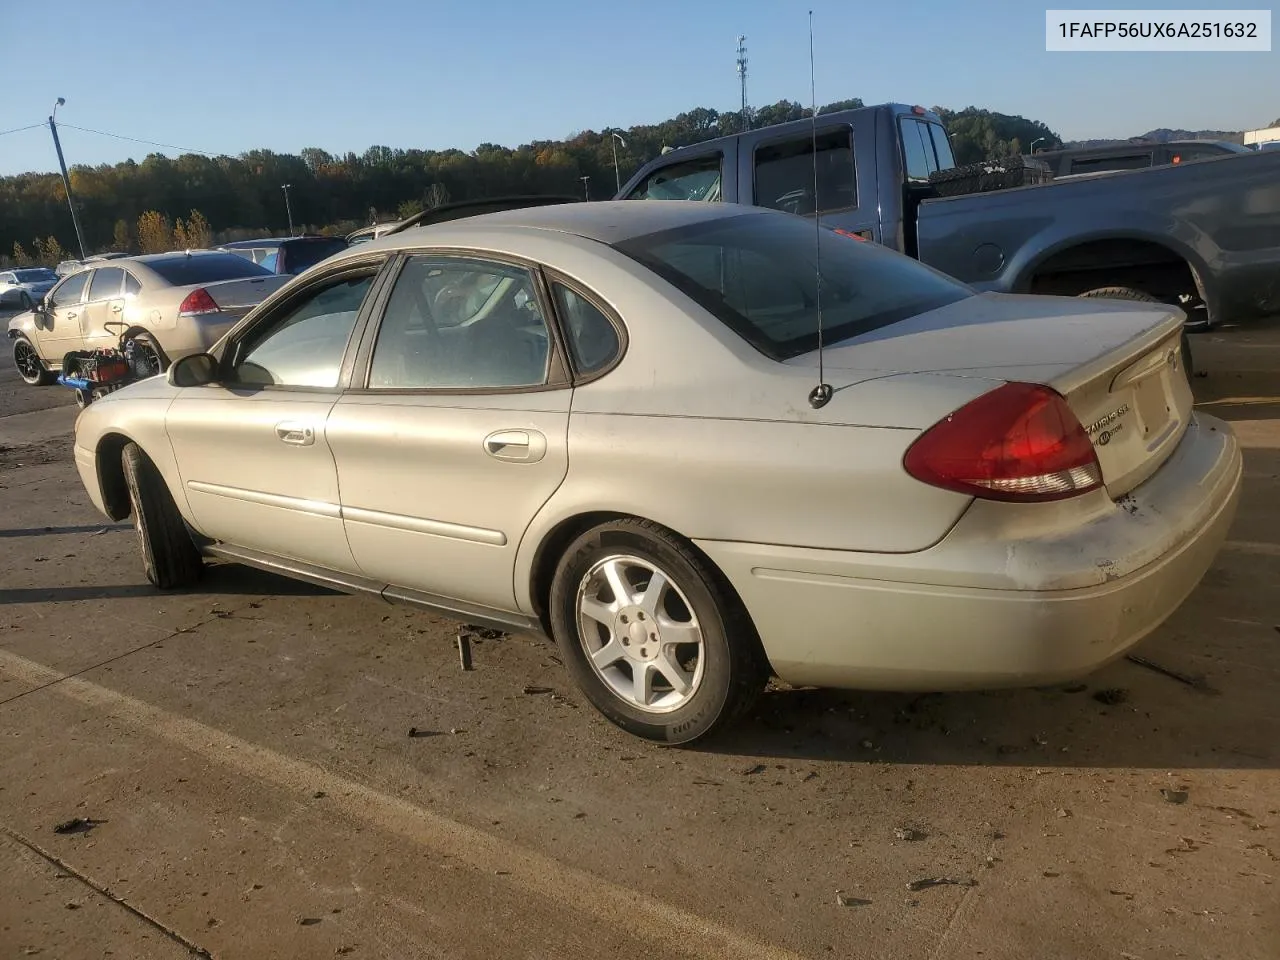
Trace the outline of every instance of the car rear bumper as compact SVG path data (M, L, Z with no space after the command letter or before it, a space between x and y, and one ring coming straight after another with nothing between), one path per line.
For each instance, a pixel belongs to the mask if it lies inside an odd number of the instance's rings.
M1087 520L1052 532L1038 531L1023 518L1003 525L992 520L1012 505L977 502L936 546L914 554L882 555L712 541L697 543L731 580L751 615L776 673L793 684L916 691L1038 685L1082 676L1124 653L1172 614L1200 581L1227 535L1238 501L1242 464L1239 446L1228 426L1212 418L1196 415L1176 449L1155 475L1115 503L1101 493ZM1044 504L1044 515L1070 507Z

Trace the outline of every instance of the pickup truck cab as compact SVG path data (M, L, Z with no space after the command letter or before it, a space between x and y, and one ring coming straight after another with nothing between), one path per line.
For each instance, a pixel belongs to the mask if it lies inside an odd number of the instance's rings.
M957 167L949 138L939 116L919 106L884 104L749 131L669 151L645 165L621 188L617 199L675 199L730 202L770 207L817 218L823 225L892 247L984 291L1101 296L1157 300L1182 306L1196 327L1280 311L1280 155L1250 151L1191 163L1082 176L1031 186L942 197L935 185L939 172Z

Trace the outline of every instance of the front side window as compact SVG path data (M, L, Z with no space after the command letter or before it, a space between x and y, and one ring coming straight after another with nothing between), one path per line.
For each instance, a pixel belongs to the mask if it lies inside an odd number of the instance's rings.
M241 384L326 388L337 388L342 362L362 304L373 282L375 270L363 275L343 278L312 292L252 332L238 347L230 379Z
M851 208L857 205L852 133L848 126L831 129L760 147L755 153L755 204L801 215Z
M660 168L652 173L628 195L627 199L672 200L693 200L715 202L721 201L722 155L715 154L670 164Z
M372 389L506 389L538 386L547 382L552 351L548 326L537 298L532 275L527 269L482 260L421 256L407 261L389 298L372 357L368 385Z
M882 247L824 230L816 241L812 224L798 218L761 214L746 214L697 223L626 240L615 246L671 283L761 352L781 361L817 349L817 311L821 305L825 342L835 343L972 296L971 289L905 256ZM819 295L817 243L820 247L821 286Z
M52 291L50 295L50 302L57 308L69 306L79 303L89 276L88 272L80 272L71 275Z
M97 301L120 297L124 272L121 268L101 268L93 272L89 290L88 301Z

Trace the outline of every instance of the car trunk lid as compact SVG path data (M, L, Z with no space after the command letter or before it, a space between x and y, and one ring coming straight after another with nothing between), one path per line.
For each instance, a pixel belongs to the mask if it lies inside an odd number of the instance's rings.
M1117 499L1148 478L1173 451L1186 428L1194 404L1180 345L1184 316L1177 308L1159 304L982 294L828 347L823 354L827 370L882 376L904 373L933 373L1045 384L1063 395L1093 442L1109 495ZM816 353L788 361L794 365L816 364Z
M213 282L192 286L186 293L202 288L211 296L222 312L230 317L241 317L272 293L279 289L293 278L287 275L267 275Z

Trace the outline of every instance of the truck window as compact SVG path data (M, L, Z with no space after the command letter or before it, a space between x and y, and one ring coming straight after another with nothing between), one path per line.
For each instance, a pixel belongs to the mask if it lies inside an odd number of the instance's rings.
M956 165L951 145L945 129L941 124L929 122L921 124L930 131L936 156L938 169L942 170L953 169Z
M722 155L718 153L669 164L654 171L628 195L626 199L721 201Z
M1072 175L1110 171L1148 168L1152 166L1152 155L1151 151L1119 155L1071 158L1069 172Z
M754 205L778 209L795 214L806 215L857 207L856 180L851 130L846 125L838 128L820 132L814 137L812 133L759 147L754 154Z
M931 173L939 169L933 147L932 140L927 129L928 124L911 117L905 116L900 119L900 129L907 180L927 181Z

